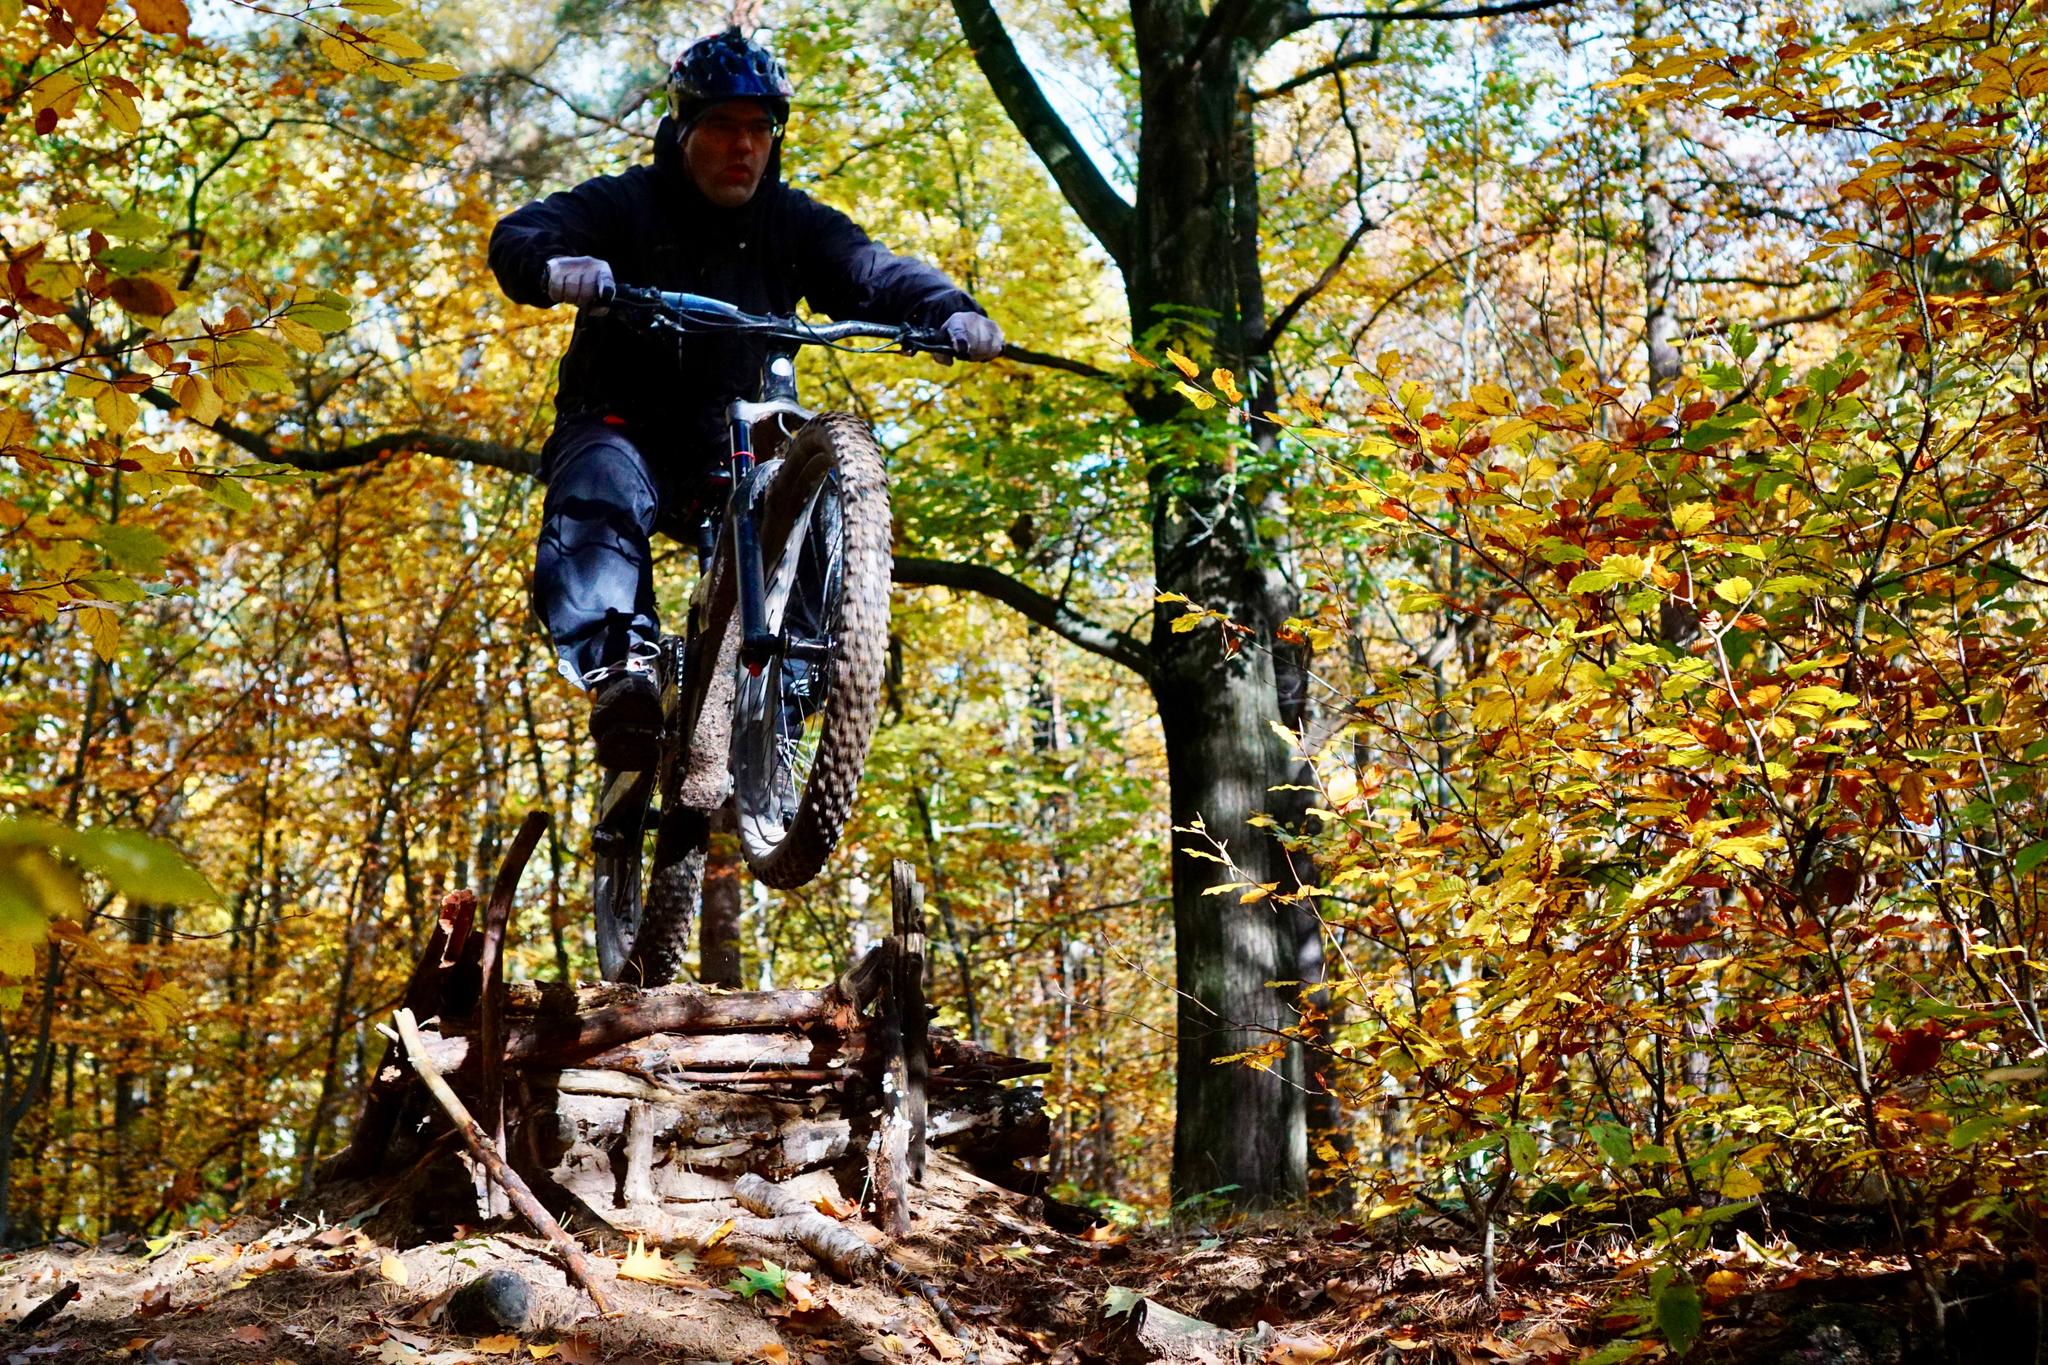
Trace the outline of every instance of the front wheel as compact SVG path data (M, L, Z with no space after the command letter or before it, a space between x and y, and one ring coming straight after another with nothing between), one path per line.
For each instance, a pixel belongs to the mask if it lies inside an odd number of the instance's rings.
M880 450L866 425L850 414L832 413L811 420L790 441L762 507L765 628L782 640L779 652L756 670L740 667L732 733L732 767L742 852L756 879L779 890L802 886L817 876L849 819L878 715L887 643L891 564L889 507Z

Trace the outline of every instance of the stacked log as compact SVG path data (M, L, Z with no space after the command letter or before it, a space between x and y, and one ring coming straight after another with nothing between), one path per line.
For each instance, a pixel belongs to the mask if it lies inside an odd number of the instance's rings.
M895 931L834 984L818 989L731 991L688 985L644 989L613 983L576 988L503 982L499 962L518 867L510 857L478 929L473 896L451 897L407 989L405 1045L395 1040L373 1080L351 1147L340 1160L339 1173L361 1176L410 1166L459 1107L491 1150L550 1207L585 1210L621 1232L681 1237L718 1205L736 1202L742 1176L779 1181L820 1168L846 1168L845 1188L870 1190L877 1220L893 1234L907 1233L927 1144L1000 1168L1045 1152L1050 1137L1040 1090L1006 1083L1048 1070L1045 1065L1002 1055L931 1028L922 988L924 957L921 893L907 863L894 868ZM478 1179L480 1211L490 1217L508 1210L496 1164L491 1180ZM455 1104L428 1095L420 1081L427 1070L443 1081ZM531 821L513 850L530 849L540 831Z

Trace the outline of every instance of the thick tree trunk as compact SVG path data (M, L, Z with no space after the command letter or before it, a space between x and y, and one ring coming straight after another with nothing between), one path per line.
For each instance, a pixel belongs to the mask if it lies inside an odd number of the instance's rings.
M1288 779L1289 748L1272 731L1282 715L1272 647L1276 604L1270 548L1256 543L1252 498L1235 473L1235 447L1226 433L1195 422L1177 394L1134 393L1132 406L1165 437L1150 480L1157 588L1220 612L1251 632L1247 639L1211 628L1175 634L1169 623L1183 608L1165 604L1153 620L1152 680L1166 741L1172 817L1178 1008L1176 1135L1172 1187L1177 1199L1226 1188L1228 1202L1246 1208L1290 1202L1306 1192L1306 1148L1301 1053L1284 1031L1298 1022L1291 989L1266 983L1292 980L1297 970L1297 929L1292 913L1230 893L1206 894L1220 882L1238 879L1291 891L1295 883L1278 842L1248 822L1271 811L1269 788ZM1174 117L1144 120L1129 299L1136 332L1178 331L1181 348L1252 382L1264 361L1254 350L1260 292L1246 285L1245 256L1256 251L1256 206L1239 202L1257 180L1236 162L1251 155L1251 140L1238 112L1242 53L1215 43L1193 65L1183 60L1202 16L1189 6L1135 6L1147 109L1175 106ZM1218 1064L1217 1059L1262 1049L1259 1063ZM1213 840L1226 848L1235 873L1216 861Z

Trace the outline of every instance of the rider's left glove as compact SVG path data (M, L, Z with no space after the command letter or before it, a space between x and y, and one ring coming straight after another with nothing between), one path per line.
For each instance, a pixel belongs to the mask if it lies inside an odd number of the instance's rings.
M941 330L956 356L973 361L991 361L1002 352L1005 343L1001 328L990 318L975 312L961 311L953 314L942 325Z
M567 256L548 259L546 270L546 287L550 298L557 302L567 302L581 309L609 301L614 296L615 284L610 265L602 259L585 256Z

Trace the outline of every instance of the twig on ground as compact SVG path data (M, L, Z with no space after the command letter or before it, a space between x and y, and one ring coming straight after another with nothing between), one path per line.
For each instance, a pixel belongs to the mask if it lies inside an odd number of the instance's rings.
M580 1246L541 1205L521 1177L509 1167L430 1060L411 1011L400 1008L393 1017L415 1071L452 1120L471 1153L504 1190L514 1209L541 1233L564 1262L570 1277L587 1292L602 1314L610 1310L587 1257Z
M79 1294L80 1286L76 1281L64 1283L51 1295L22 1317L15 1325L14 1330L25 1334L36 1330L51 1320Z

